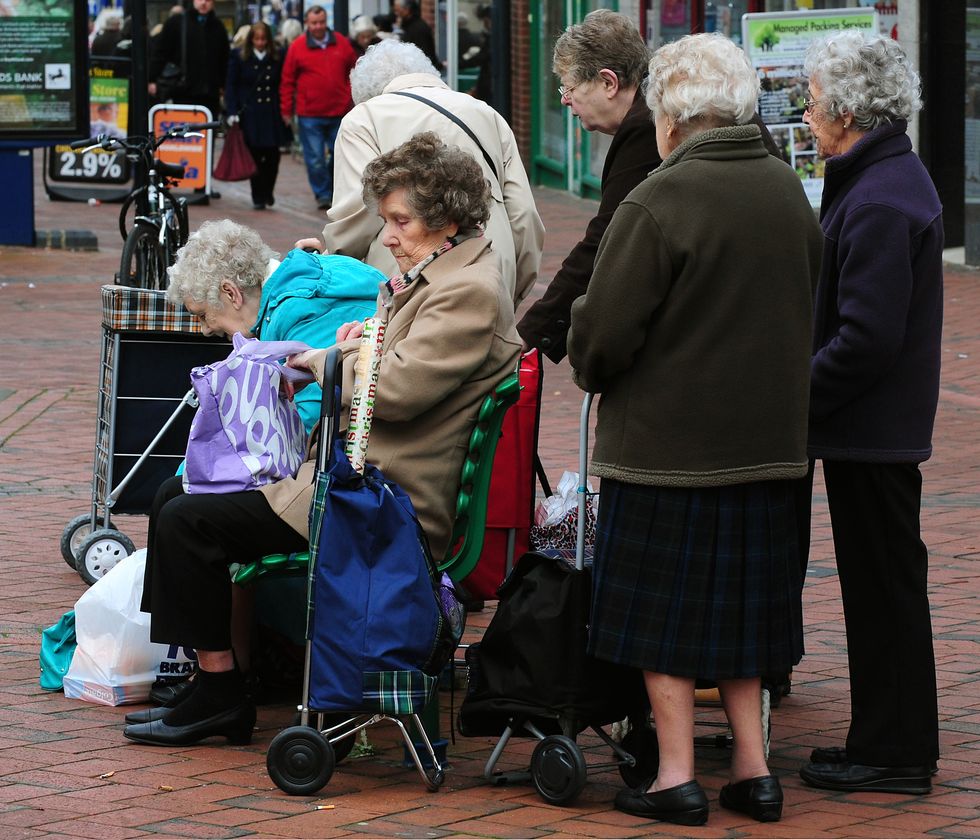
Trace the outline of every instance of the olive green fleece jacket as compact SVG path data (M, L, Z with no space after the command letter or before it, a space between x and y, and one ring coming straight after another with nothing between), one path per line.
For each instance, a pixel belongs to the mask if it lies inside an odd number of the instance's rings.
M706 487L803 476L807 469L806 445L813 291L819 271L822 235L798 178L790 167L767 154L756 126L715 128L687 139L625 199L616 212L599 248L592 285L573 305L567 352L579 387L600 394L592 473L634 484L685 487Z

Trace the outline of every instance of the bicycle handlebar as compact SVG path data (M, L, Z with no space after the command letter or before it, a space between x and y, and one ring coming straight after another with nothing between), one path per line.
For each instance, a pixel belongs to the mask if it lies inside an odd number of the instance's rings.
M135 151L141 148L155 148L161 144L163 140L169 137L182 136L192 133L218 129L222 127L222 121L211 121L203 123L178 124L173 126L163 135L158 138L147 136L128 137L123 140L106 135L74 141L69 144L70 148L74 150L82 149L86 150L99 147L106 150L121 149Z

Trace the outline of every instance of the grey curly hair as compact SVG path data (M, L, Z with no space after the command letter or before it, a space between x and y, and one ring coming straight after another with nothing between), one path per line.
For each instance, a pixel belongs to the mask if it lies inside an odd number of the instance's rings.
M820 105L830 118L835 119L845 112L852 116L855 127L863 131L868 131L898 119L907 119L921 108L920 79L901 46L889 37L851 29L814 42L807 50L804 66L804 75L818 82L822 95Z
M653 115L662 113L681 126L691 123L706 127L748 123L755 111L760 85L759 77L744 51L720 33L701 33L686 36L659 48L650 61L646 101Z
M423 132L375 159L365 167L362 181L364 204L375 208L383 197L398 189L406 189L406 203L429 231L438 231L454 222L463 234L484 226L489 216L490 204L490 187L481 168L473 156L457 147L444 144L434 132Z
M237 285L243 292L258 291L265 277L269 260L280 255L267 246L256 231L229 219L204 221L179 251L175 264L168 269L169 282L167 299L178 306L187 298L221 308L220 290L222 282L227 280Z
M569 83L577 84L598 79L601 69L609 69L616 73L621 85L628 88L638 87L646 74L650 53L634 22L624 15L607 9L598 9L588 14L581 23L569 26L557 39L554 49L552 69L558 77L570 75Z
M420 73L426 74L439 78L439 74L427 56L416 45L391 39L386 39L369 47L366 52L357 62L350 75L352 97L355 104L359 104L381 94L389 83L397 77L402 75Z

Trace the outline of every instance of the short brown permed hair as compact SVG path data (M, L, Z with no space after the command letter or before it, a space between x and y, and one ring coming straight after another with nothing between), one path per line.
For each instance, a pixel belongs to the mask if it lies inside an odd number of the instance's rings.
M490 186L481 168L473 156L457 147L444 144L434 132L423 132L367 164L362 179L365 206L376 207L382 198L398 189L406 189L406 203L429 230L440 230L452 223L457 224L460 233L467 233L485 224L489 216L490 202Z
M609 69L616 73L621 85L628 88L639 87L645 77L650 57L650 52L636 26L630 18L608 9L598 9L588 14L581 23L569 26L558 38L554 49L552 70L558 77L569 75L568 84L577 84L598 79L601 69Z

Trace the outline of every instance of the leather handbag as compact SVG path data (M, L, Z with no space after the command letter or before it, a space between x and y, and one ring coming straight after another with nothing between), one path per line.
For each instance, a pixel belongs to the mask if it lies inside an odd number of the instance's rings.
M256 173L257 169L255 162L245 142L244 136L240 125L236 123L227 129L222 152L213 172L214 178L224 181L240 181L249 179Z

